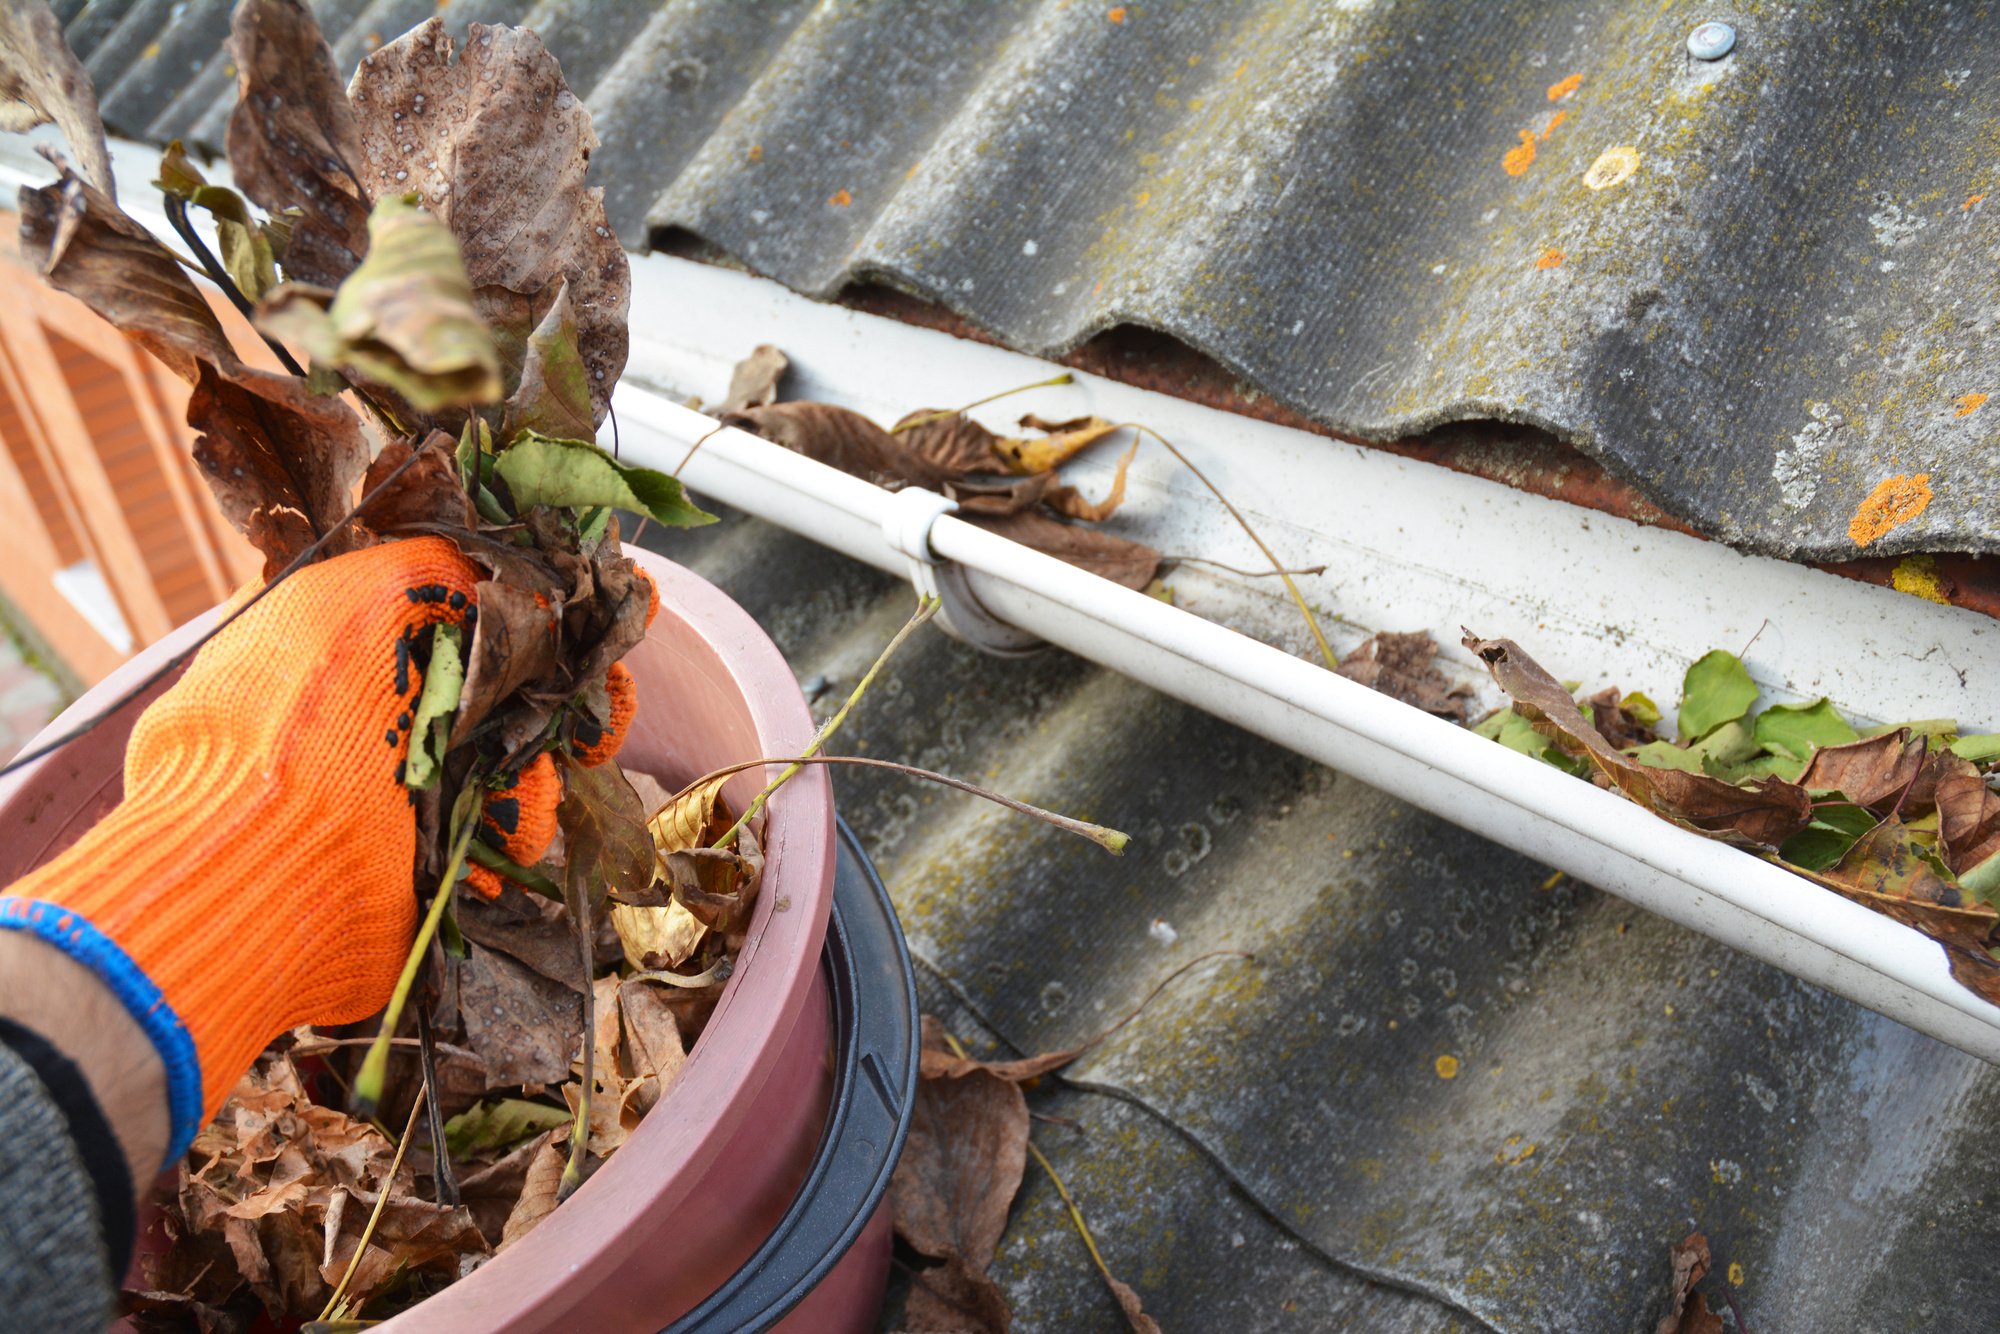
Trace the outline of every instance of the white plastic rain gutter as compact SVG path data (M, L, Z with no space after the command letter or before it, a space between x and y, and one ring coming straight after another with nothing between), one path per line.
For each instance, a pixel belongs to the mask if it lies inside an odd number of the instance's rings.
M1130 591L957 520L940 497L880 489L713 421L675 396L721 397L731 364L761 341L783 346L795 365L786 396L836 401L886 420L919 406L949 406L1052 375L1056 367L1000 349L806 300L745 274L656 256L634 260L632 360L615 402L624 457L671 471L706 436L681 476L693 490L943 593L967 637L1003 648L1040 640L1075 652L1982 1058L2000 1064L2000 1011L1952 981L1942 949L1925 937L1742 852L1672 827L1627 801L1339 677L1263 639L1304 648L1294 609L1258 584L1182 566L1172 577L1180 607ZM1771 699L1827 694L1852 715L1882 719L1951 716L1988 728L2000 722L2000 625L1979 616L1513 490L1502 485L1082 375L1077 384L1022 400L1045 416L1096 415L1147 422L1196 459L1288 562L1328 564L1325 575L1301 581L1343 651L1375 629L1430 629L1445 647L1446 669L1491 687L1456 643L1458 624L1520 640L1552 673L1674 696L1683 667L1709 648L1757 642L1745 660ZM1166 551L1257 567L1257 551L1193 480L1159 451L1143 451L1115 528ZM164 233L164 218L146 213L151 149L115 145L126 207ZM0 148L0 178L42 182L49 174L17 146ZM1109 459L1069 469L1087 491L1102 492ZM999 426L1018 408L1006 401L977 415Z

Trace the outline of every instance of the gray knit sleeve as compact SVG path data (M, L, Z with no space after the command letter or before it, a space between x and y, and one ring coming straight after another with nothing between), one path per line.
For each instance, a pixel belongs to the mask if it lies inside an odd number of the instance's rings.
M72 1135L68 1119L32 1067L5 1044L0 1044L0 1330L49 1334L53 1331L96 1331L107 1325L113 1316L117 1275L111 1274L94 1184Z

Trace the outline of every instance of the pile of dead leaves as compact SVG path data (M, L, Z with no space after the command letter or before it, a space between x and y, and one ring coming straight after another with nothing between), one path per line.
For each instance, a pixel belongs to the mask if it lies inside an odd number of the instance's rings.
M1483 661L1513 704L1478 724L1480 734L1620 793L1678 826L1740 846L1930 936L1945 947L1955 978L1981 996L2000 1004L2000 882L2000 734L1961 735L1954 720L1940 719L1857 730L1825 699L1752 711L1760 694L1737 655L1713 650L1688 668L1678 709L1677 742L1654 736L1661 712L1646 696L1609 689L1581 702L1508 639L1479 639L1468 632L1463 644Z
M1098 417L1051 422L1030 414L1020 419L1021 436L1000 437L959 410L918 409L887 429L854 411L828 403L775 400L788 361L778 349L765 344L738 366L719 420L889 490L915 486L937 491L958 503L956 517L1132 589L1144 589L1157 574L1162 556L1148 546L1082 524L1106 521L1124 501L1127 471L1139 445L1136 437L1118 461L1114 480L1104 500L1092 502L1060 479L1057 469L1080 451L1126 428Z

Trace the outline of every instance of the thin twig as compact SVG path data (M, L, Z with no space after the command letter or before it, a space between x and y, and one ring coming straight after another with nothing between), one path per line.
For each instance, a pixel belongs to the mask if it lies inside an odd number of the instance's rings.
M764 807L772 795L799 771L799 765L819 751L838 729L882 668L911 634L933 616L941 606L939 599L926 595L921 598L917 609L883 650L837 712L821 726L799 760L766 786L737 820L712 846L722 848L732 844L740 832Z
M1076 1230L1082 1239L1096 1268L1109 1286L1118 1283L1102 1256L1085 1220L1062 1180L1046 1156L1033 1141L1026 1142L1027 1149L1050 1178L1070 1216ZM1113 1296L1117 1295L1114 1287Z
M322 1321L329 1319L342 1299L385 1208L397 1173L413 1137L418 1118L427 1103L427 1088L421 1085L388 1171L380 1186L377 1200L338 1285L317 1318Z
M1162 563L1191 563L1209 566L1244 577L1255 578L1271 577L1281 575L1319 575L1324 573L1327 567L1323 565L1266 570L1254 570L1238 567L1204 557L1168 554L1161 557Z
M1074 382L1074 376L1067 371L1045 380L1008 389L973 401L955 409L935 411L898 424L890 431L891 435L939 420L963 415L972 409L1008 396L1040 388L1068 385Z
M381 1027L355 1078L354 1095L358 1105L369 1112L379 1103L383 1090L389 1046L419 970L427 958L431 941L455 890L456 883L479 822L475 814L481 787L474 777L468 776L453 807L452 851L434 898L412 945L383 1015Z
M256 328L254 321L255 306L240 289L232 277L211 252L194 228L186 213L186 202L176 196L165 196L165 210L170 224L195 253L207 278L218 287L291 374L305 379L307 373L281 343Z
M569 1155L558 1186L557 1202L565 1201L583 1182L584 1159L589 1133L589 1121L594 1085L594 1068L596 1024L594 985L590 982L594 969L594 930L588 892L580 876L565 876L569 886L565 899L574 926L585 986L582 1002L582 1070L571 1136Z
M807 756L790 759L766 758L747 761L717 769L690 784L690 788L702 786L735 773L765 765L784 764L790 766L783 777L790 777L800 766L815 764L839 764L884 769L927 780L985 799L1087 839L1115 854L1121 854L1129 842L1129 835L1115 829L1065 816L944 774L897 762L856 756ZM742 826L740 821L729 832L733 834ZM714 847L724 846L720 839Z
M161 665L76 729L13 758L0 768L0 778L38 760L88 733L178 668L186 660L244 614L325 548L360 512L402 476L425 451L420 447L410 454L323 535L303 549L268 583L188 646L169 656Z
M433 1173L438 1203L456 1209L462 1200L451 1164L441 1099L437 1095L436 1049L429 1005L418 1005L417 1010L421 1069L427 1107L427 1126L433 1149Z
M1287 569L1244 516L1189 457L1154 429L1136 422L1125 422L1121 426L1149 435L1165 448L1213 494L1271 562L1274 572L1282 579L1289 594L1301 612L1329 670L1337 670L1338 661L1319 625L1316 617L1288 573Z
M699 437L672 471L671 475L677 478L682 470L706 441L725 428L723 424L719 423Z

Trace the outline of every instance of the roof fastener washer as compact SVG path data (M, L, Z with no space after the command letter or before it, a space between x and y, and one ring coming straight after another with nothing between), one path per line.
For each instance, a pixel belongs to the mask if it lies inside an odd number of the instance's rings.
M1732 51L1736 42L1736 31L1728 24L1710 20L1699 25L1690 32L1686 40L1686 47L1692 57L1705 61L1713 61L1721 59Z

